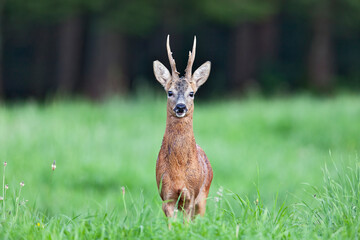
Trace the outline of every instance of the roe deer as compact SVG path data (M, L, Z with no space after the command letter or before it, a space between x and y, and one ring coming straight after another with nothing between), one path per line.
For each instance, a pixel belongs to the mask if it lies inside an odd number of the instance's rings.
M196 144L193 131L193 126L194 96L199 87L206 81L210 73L211 62L207 61L192 74L192 66L195 58L196 40L194 36L193 50L189 52L189 57L184 77L180 77L175 64L170 47L168 34L166 44L168 57L170 62L172 73L159 61L153 61L153 68L156 79L161 83L167 93L167 111L166 128L156 166L156 180L160 195L163 201L162 207L165 214L168 218L174 216L174 211L177 205L179 210L183 210L185 215L188 219L193 218L195 214L200 214L202 217L205 213L207 198L213 176L212 168L204 151Z

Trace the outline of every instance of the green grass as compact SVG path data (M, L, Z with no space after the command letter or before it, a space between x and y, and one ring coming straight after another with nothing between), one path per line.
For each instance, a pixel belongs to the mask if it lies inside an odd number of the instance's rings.
M6 218L0 217L0 238L25 239L57 239L94 238L105 239L134 238L217 239L252 238L256 239L283 238L305 239L324 238L359 238L360 228L359 204L360 176L358 153L360 144L360 97L352 95L343 95L333 98L323 99L301 96L285 99L268 99L254 98L242 100L197 102L194 117L194 130L197 142L206 152L214 170L214 177L209 197L206 216L184 225L180 216L172 222L172 229L168 230L167 221L162 212L155 180L155 164L165 127L165 98L146 97L135 100L112 100L99 104L79 100L50 102L44 105L32 103L6 105L0 106L0 162L7 161L5 182L9 185L6 201ZM26 184L21 190L21 197L17 199L21 180ZM53 173L50 166L55 159L57 167ZM126 190L123 202L122 185ZM0 213L4 213L2 204L0 204Z

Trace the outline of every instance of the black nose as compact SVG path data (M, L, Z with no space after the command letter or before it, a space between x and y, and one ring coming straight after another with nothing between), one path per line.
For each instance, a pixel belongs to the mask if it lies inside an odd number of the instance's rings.
M184 104L177 104L175 108L175 111L178 113L183 113L186 109L186 105Z

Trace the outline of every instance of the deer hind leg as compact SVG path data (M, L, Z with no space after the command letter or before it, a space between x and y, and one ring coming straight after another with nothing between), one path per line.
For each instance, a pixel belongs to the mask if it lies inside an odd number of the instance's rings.
M201 199L200 200L196 205L195 208L195 212L196 216L198 214L203 217L205 213L206 209L206 203L207 199L205 197Z
M202 189L202 190L199 195L197 199L196 198L195 212L196 216L198 213L200 216L204 216L206 210L206 206L207 198L209 191L209 189Z
M165 214L168 219L168 228L171 229L171 218L172 218L176 219L177 215L176 211L175 213L176 201L172 200L168 200L170 201L163 202L162 207L163 210Z
M177 218L176 217L176 214L174 214L175 210L176 201L172 200L168 200L170 201L163 202L162 207L163 210L165 214L168 218L173 217Z
M182 206L179 206L183 209L184 215L184 223L185 221L189 222L193 217L195 212L195 201L194 197L187 188L184 188L182 191Z
M185 220L188 222L192 219L194 218L195 213L195 209L194 198L190 200L189 204L187 209L185 209L184 216Z

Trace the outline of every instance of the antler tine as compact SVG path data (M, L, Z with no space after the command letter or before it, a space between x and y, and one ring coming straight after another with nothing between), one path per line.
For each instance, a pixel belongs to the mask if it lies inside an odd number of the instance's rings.
M196 36L194 36L194 39L192 51L189 51L189 57L187 66L185 72L186 72L186 76L185 77L190 80L191 79L192 71L192 66L195 58L196 50Z
M172 71L172 75L175 76L173 75L178 75L179 73L176 68L176 64L174 58L173 60L172 53L170 47L169 38L169 34L167 37L167 44L166 42L167 52L168 56Z

